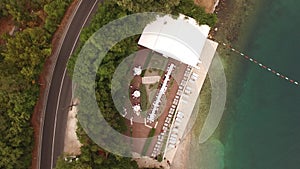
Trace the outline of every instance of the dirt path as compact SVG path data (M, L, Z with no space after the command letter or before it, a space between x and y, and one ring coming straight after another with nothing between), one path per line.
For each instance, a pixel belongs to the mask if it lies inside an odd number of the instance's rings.
M216 5L217 3L218 5L219 0L194 0L194 2L200 6L204 7L206 12L211 13L213 13L215 9Z
M68 113L67 125L66 129L66 133L64 143L64 152L69 155L75 156L80 155L81 151L80 152L80 148L82 145L78 139L76 132L77 128L77 123L78 121L76 117L77 115L78 110L76 106L73 106L71 110ZM79 102L76 100L75 99L74 103L75 105Z

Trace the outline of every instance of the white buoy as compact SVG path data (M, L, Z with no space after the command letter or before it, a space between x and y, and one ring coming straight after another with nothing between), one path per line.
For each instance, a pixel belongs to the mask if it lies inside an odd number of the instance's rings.
M265 69L266 69L271 72L277 75L277 76L281 76L283 78L287 80L290 80L290 82L295 84L298 85L299 85L299 82L293 80L288 78L288 77L282 75L274 70L270 68L269 68L261 63L260 63L253 59L247 56L243 53L230 46L229 45L230 49L230 50L240 54L241 56L245 56L244 57L252 62L253 62L259 65L259 66L264 68ZM225 46L229 46L226 43L219 41L218 41L219 43L224 45Z

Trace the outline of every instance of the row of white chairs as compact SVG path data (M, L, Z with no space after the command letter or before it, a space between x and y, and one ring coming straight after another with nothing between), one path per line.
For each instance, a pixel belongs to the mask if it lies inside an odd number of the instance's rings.
M172 104L170 109L169 110L168 115L165 120L164 122L163 129L162 127L163 131L158 137L158 140L151 155L151 157L154 157L158 155L161 151L162 146L161 145L159 142L165 141L164 140L167 135L167 133L169 130L170 125L172 121L171 121L175 112L178 102L177 100L177 105L176 103L175 105L176 102L173 101L173 104ZM175 99L179 100L180 96L178 95L176 95L174 101Z
M171 132L168 145L169 148L175 148L176 146L177 141L178 137L179 127L181 123L183 118L184 118L184 113L180 111L178 111L175 119L174 126L171 131Z

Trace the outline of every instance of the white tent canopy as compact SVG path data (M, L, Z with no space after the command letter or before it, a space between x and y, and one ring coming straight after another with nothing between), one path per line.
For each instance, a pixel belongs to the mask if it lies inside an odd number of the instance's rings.
M137 90L135 91L134 92L132 95L137 98L139 98L141 94L140 91Z
M141 111L141 109L140 105L135 105L134 107L133 105L133 110L136 112Z
M157 20L147 25L144 30L142 34L138 43L140 45L148 48L160 53L166 57L170 57L180 61L184 63L194 67L199 68L198 64L201 63L199 58L202 52L205 43L209 33L210 27L206 25L199 26L194 19L181 15L176 19L172 18L169 14L162 17L158 15Z
M136 66L138 67L134 67L133 72L134 70L134 76L140 76L142 72L141 66Z

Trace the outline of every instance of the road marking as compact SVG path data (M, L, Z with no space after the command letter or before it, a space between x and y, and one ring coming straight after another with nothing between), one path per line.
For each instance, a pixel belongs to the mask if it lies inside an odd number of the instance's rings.
M51 168L53 168L53 163L54 147L55 138L56 130L57 114L60 103L60 97L62 89L63 86L66 73L67 68L66 70L65 68L62 79L62 83L61 83L59 92L57 100L57 104L55 113L54 126L53 132L52 145L51 161Z
M64 70L64 72L61 85L60 88L59 94L58 97L58 101L56 110L55 115L53 134L52 145L51 162L51 169L53 168L53 161L54 149L54 145L56 130L57 113L59 105L61 92L64 80L66 74L67 66L66 66ZM89 17L92 12L98 1L99 0L95 0L95 1L92 7L84 21L81 27L80 31L75 40L75 43L74 43L69 55L69 57L70 57L74 50L80 36L82 29L86 23L89 18Z
M67 23L66 31L64 31L62 37L64 38L59 41L59 46L58 50L54 53L55 59L55 64L51 69L50 71L52 75L50 78L51 78L48 83L50 83L49 84L46 89L46 93L44 97L45 101L46 101L44 105L43 104L43 109L42 116L40 120L42 124L41 124L40 128L40 132L38 150L38 155L37 168L40 169L41 167L41 160L43 137L44 123L45 117L45 113L47 106L48 99L50 87L51 87L53 75L54 70L57 63L58 57L60 52L62 48L62 45L66 37L66 35L74 18L74 17L82 3L82 0L81 0L76 7L75 11L72 14L70 20L71 18L71 21ZM51 156L51 168L53 168L52 166L53 160L53 156ZM53 146L52 144L51 146Z

